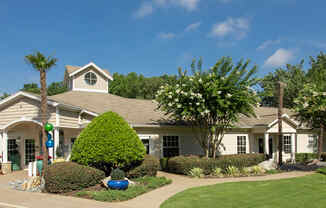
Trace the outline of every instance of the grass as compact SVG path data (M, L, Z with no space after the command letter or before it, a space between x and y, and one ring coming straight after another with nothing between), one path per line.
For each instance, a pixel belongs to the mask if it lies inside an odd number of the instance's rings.
M136 186L129 186L128 190L123 191L117 190L106 190L106 189L98 191L80 191L75 194L75 196L91 199L93 199L99 201L113 202L116 201L125 201L136 197L140 195L155 189L171 183L172 181L163 177L144 177L142 178L135 179L132 181L136 182Z
M250 182L239 182L220 184L189 189L175 195L166 201L161 206L161 208L187 208L208 207L212 208L216 207L231 208L237 207L246 208L260 207L267 208L298 208L324 208L326 205L325 189L326 191L326 175L320 174L314 174L308 176L290 179L285 179L272 181Z

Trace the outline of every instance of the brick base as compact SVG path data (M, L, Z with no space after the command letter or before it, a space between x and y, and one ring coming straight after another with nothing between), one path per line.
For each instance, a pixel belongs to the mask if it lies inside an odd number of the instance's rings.
M6 175L4 174L10 174L12 171L12 166L11 162L6 162L8 163L1 163L1 168L2 174Z

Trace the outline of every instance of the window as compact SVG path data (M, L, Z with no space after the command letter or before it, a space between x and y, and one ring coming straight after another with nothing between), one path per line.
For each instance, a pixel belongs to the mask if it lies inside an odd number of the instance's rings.
M309 135L308 140L308 144L311 149L312 147L313 152L317 152L318 150L318 136L316 135Z
M283 148L285 153L291 153L291 136L283 136Z
M237 139L237 153L240 154L246 154L246 136L238 136Z
M163 136L163 157L171 157L178 156L179 154L179 137L177 136Z
M146 154L149 154L149 139L142 139L142 143L143 143L146 150Z
M97 80L97 78L96 74L92 72L88 72L87 74L86 72L84 79L85 77L85 82L90 85L92 85L96 84Z

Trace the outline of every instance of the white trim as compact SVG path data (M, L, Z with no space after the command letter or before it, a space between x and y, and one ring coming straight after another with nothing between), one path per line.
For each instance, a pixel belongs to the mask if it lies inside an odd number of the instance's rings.
M6 125L2 127L2 130L5 130L12 125L17 123L24 122L31 122L37 124L41 126L43 126L41 122L35 120L29 119L27 119L23 117L23 118L13 121L12 121Z
M97 70L103 75L107 78L111 80L113 80L113 78L109 75L107 74L100 68L95 64L92 62L90 62L90 63L82 67L74 72L70 74L69 73L69 77L71 77L84 70L91 66L92 66Z
M96 117L100 114L98 114L94 112L93 112L83 109L80 114L85 113Z
M3 163L7 163L8 161L8 135L6 131L3 131L3 141L2 145L3 143L2 148L3 148L2 151L2 161Z
M56 127L60 126L60 110L58 106L56 108L56 125L55 123Z
M104 93L108 93L108 91L107 90L103 90L89 89L77 88L73 88L72 91L78 91L91 92Z
M300 125L295 121L293 120L286 114L284 114L280 117L285 118L289 121L296 125L296 126ZM271 127L278 122L278 119L275 119L274 121L267 125L269 126L267 126L268 128Z
M1 101L0 104L1 105L2 105L20 96L23 96L34 100L41 101L41 98L38 96L33 95L22 91L20 91L16 93ZM48 104L53 106L55 107L59 104L56 102L48 101Z

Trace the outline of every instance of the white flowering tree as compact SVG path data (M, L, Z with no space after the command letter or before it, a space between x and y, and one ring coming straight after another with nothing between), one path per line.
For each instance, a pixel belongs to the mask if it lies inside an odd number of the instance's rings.
M320 134L318 140L318 159L322 158L321 157L323 143L324 133L323 133L326 122L326 92L320 89L320 87L313 84L305 84L299 94L298 98L294 100L295 105L294 109L297 113L296 117L302 123L309 127L314 128L320 128Z
M161 87L157 94L156 99L159 104L158 108L165 112L172 119L176 121L182 121L191 126L194 131L197 140L208 158L210 156L215 158L220 147L224 134L228 128L233 127L241 115L250 116L255 116L254 107L258 104L259 99L252 87L257 84L258 79L254 78L256 71L256 66L247 71L249 61L244 62L242 61L235 65L232 63L232 59L228 57L223 57L212 67L209 70L201 71L201 60L199 61L197 70L195 67L195 59L192 64L192 74L187 76L187 70L183 71L179 69L179 76L176 85L166 85Z

